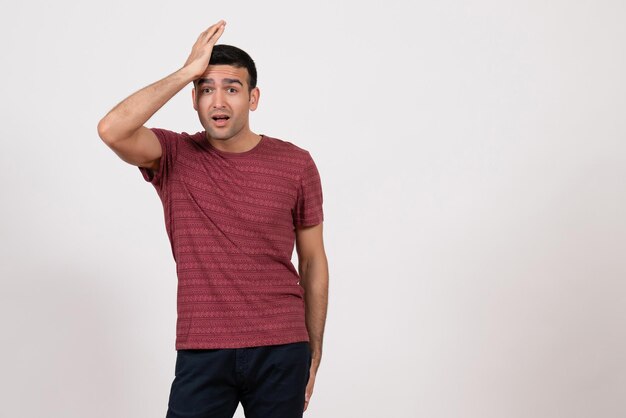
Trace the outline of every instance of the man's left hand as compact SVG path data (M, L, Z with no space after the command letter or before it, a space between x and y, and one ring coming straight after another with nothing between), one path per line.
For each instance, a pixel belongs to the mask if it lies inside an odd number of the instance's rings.
M310 399L312 395L315 382L316 374L316 370L313 369L314 365L311 365L309 380L308 381L305 392L305 397L304 410L305 412L309 404Z

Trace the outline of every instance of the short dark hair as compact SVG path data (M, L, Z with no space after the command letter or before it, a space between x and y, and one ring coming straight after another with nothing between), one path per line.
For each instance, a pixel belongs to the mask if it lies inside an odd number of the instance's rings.
M256 87L257 81L257 73L255 64L251 57L244 51L234 46L222 44L214 45L209 62L209 65L230 65L239 68L245 68L248 73L248 77L249 91Z

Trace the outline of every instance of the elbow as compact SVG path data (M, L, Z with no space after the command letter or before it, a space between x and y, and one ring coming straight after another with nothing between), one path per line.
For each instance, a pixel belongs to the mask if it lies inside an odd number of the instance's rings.
M302 279L306 280L312 276L328 278L328 262L326 257L324 253L317 255L319 256L303 258L305 257L299 258L299 272Z
M119 128L116 124L111 121L109 115L108 115L99 121L97 128L98 134L102 141L110 147L114 144L125 139L130 138L130 135L125 135Z
M311 252L305 255L303 254L299 255L299 263L303 264L304 266L319 265L327 264L327 260L325 252L322 250L320 250L315 252Z
M99 137L101 138L101 140L107 144L109 144L113 142L110 131L110 124L107 122L106 117L99 121L97 128Z

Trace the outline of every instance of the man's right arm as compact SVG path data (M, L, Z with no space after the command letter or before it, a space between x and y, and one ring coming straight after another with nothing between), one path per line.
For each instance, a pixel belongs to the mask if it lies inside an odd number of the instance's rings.
M184 66L179 70L163 79L152 84L138 91L124 100L111 110L98 124L98 133L101 139L123 160L133 165L157 170L159 166L162 150L156 135L149 129L143 126L155 113L177 93L188 84L202 75L208 66L212 49L224 30L225 21L220 21L200 34Z
M146 167L154 170L158 169L162 150L156 135L149 129L143 126L146 121L179 91L192 80L184 68L155 83L140 90L127 98L111 110L98 124L98 133L101 139L125 162L141 167Z

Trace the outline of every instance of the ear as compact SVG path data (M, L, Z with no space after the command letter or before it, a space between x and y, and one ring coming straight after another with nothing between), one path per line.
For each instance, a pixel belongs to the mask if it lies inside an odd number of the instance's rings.
M194 110L198 111L198 108L195 96L196 91L195 90L195 85L192 89L192 99Z
M255 87L250 93L249 111L254 111L258 107L258 103L260 98L260 91L258 87Z

